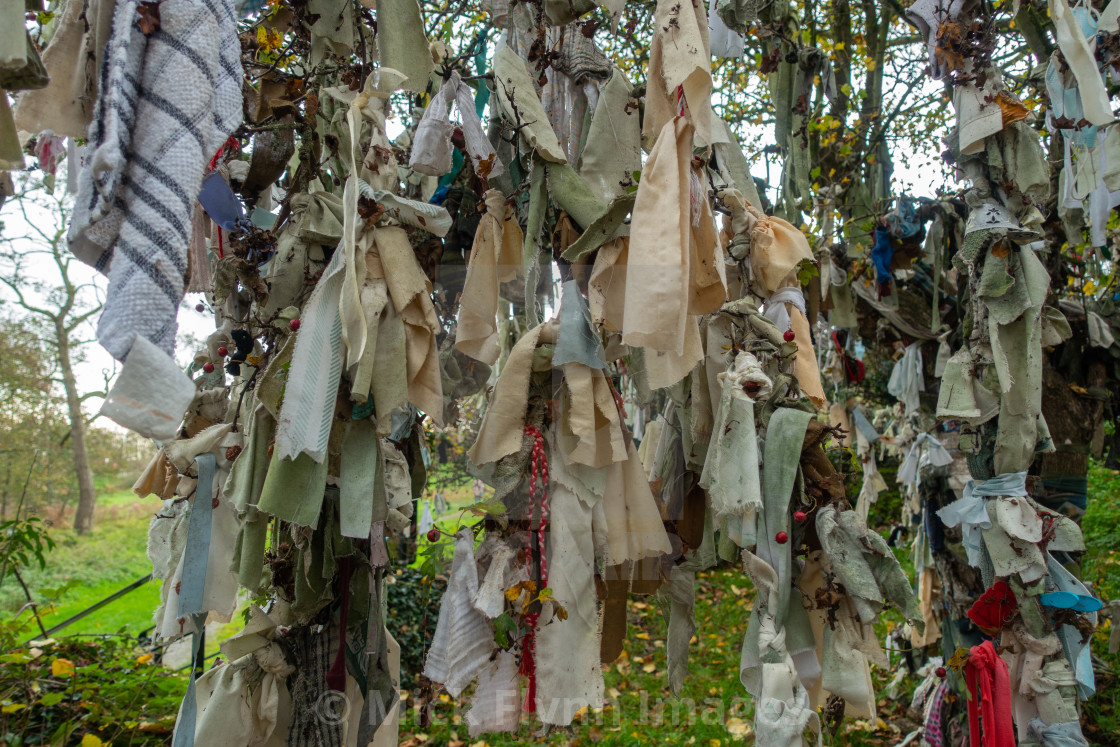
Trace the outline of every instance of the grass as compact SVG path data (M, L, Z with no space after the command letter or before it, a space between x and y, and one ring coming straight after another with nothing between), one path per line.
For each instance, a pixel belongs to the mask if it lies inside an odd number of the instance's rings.
M79 538L67 524L53 526L50 533L56 544L44 569L31 568L21 572L36 601L55 596L52 591L64 590L57 599L40 610L44 625L49 628L152 572L146 552L147 527L151 516L161 504L154 499L141 501L129 491L117 491L99 496L93 531ZM159 602L159 581L152 581L66 628L66 634L103 634L123 631L135 635L152 625L152 615ZM8 578L0 589L0 609L14 611L27 601L15 579Z
M1081 522L1088 549L1082 559L1082 576L1096 594L1106 601L1120 599L1120 471L1109 470L1096 461L1091 461L1089 475L1089 497L1086 514ZM1108 654L1108 642L1112 625L1120 624L1120 620L1102 617L1094 635L1093 652L1103 666L1097 665L1097 695L1085 704L1086 736L1091 744L1120 744L1120 654Z

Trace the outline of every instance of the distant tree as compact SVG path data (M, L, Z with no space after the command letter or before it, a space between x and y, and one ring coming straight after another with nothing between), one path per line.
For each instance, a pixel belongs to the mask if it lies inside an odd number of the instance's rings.
M69 468L59 469L59 454L66 455L58 443L60 430L65 426L64 406L51 381L52 363L39 335L26 318L0 318L0 358L5 362L0 368L0 521L11 518L20 511L35 508L51 498L67 497Z
M104 397L112 371L104 371L106 389L81 392L74 367L83 360L83 348L92 342L92 321L103 306L103 290L95 281L96 276L69 252L65 237L71 213L70 200L31 177L27 177L17 186L16 193L4 206L6 217L0 239L0 280L9 290L15 304L31 318L41 330L51 369L50 380L61 386L64 393L67 428L61 440L70 444L78 489L78 504L73 527L80 534L92 529L96 495L94 480L89 458L88 427L96 415L87 418L82 404L91 398Z

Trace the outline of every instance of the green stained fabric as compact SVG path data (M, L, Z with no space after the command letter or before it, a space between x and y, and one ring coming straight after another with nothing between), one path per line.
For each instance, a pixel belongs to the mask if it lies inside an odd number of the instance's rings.
M537 289L541 275L540 258L544 247L542 240L548 197L546 187L544 162L539 159L534 159L529 188L529 203L526 228L524 233L523 260L526 280L525 303L526 322L529 329L541 324L542 318L536 303Z
M657 593L656 598L668 618L666 645L667 677L671 692L679 696L688 673L689 642L696 630L695 613L695 572L714 566L717 561L717 550L714 529L709 511L705 516L704 536L700 547L687 553L683 562L673 567L668 580Z
M378 0L377 7L378 32L377 39L379 58L382 67L395 69L407 76L404 86L408 91L421 92L427 87L429 75L434 68L418 3L414 0Z
M596 369L606 369L606 364L603 347L598 335L591 326L590 313L587 300L580 292L576 280L570 280L563 283L560 313L560 328L552 359L553 367L574 362Z
M975 230L966 234L959 250L958 255L966 264L974 262L979 256L981 251L985 248L993 231L986 229L980 230Z
M713 150L720 169L730 177L732 184L754 208L762 209L762 204L749 169L749 165L737 138L726 121L716 116L713 120Z
M602 88L594 112L588 111L585 130L581 135L582 151L577 162L579 175L586 180L593 192L603 201L607 202L626 193L624 185L632 179L632 172L641 169L641 136L638 111L631 96L631 86L621 71L616 69Z
M563 252L562 257L569 262L576 262L591 254L606 242L618 236L635 203L636 192L613 199L606 210L588 225L580 237Z
M1050 195L1050 172L1038 132L1025 121L1017 121L1004 129L1000 139L1003 144L1002 158L1007 180L1015 184L1019 191L1037 203L1045 203ZM1112 132L1114 128L1109 128L1108 132Z
M304 527L312 527L318 524L328 470L327 459L317 463L309 455L301 453L294 461L273 454L258 505L261 511Z
M858 327L858 319L855 312L855 305L850 284L838 285L833 285L830 290L833 304L833 308L829 312L828 320L831 325L843 328L854 329Z
M257 508L263 489L269 464L268 448L275 431L275 421L263 405L258 404L251 417L248 439L232 467L224 489L225 495L237 509L242 520L232 563L240 585L254 592L259 588L262 575L269 517Z
M607 212L607 206L592 190L586 181L567 163L556 163L544 161L549 197L581 227L588 227Z
M375 424L369 419L348 422L342 444L339 482L340 488L340 523L342 536L354 538L368 538L374 521L384 521L387 515L387 509L381 463L380 445Z
M833 506L827 506L818 511L816 525L823 552L836 576L845 589L853 609L860 621L873 624L882 609L884 600L873 573L861 549L859 538L851 535L844 526L841 513Z
M799 468L801 453L807 427L812 415L806 411L790 408L779 408L770 418L767 426L763 454L762 486L763 510L759 517L757 554L764 561L770 564L777 574L779 603L774 611L776 628L781 629L789 602L791 565L791 548L789 544L778 543L774 537L780 531L789 532L789 505Z
M369 632L367 636L366 654L363 658L368 664L367 680L365 689L367 710L369 714L369 725L373 728L378 727L389 713L396 708L399 701L399 693L393 682L391 674L388 647L389 632L383 622L387 613L385 601L384 585L385 568L379 568L374 573L369 585L368 608Z
M893 552L880 534L868 528L863 518L855 511L846 511L841 514L840 521L850 535L858 538L875 581L885 599L901 612L920 632L924 630L924 619L919 602L911 587L910 582Z
M495 93L500 106L509 121L518 123L522 140L530 151L534 151L543 159L556 163L566 163L567 159L552 128L536 88L535 81L528 71L525 61L508 45L500 44L494 58Z
M548 24L555 26L563 26L576 20L596 8L595 0L544 0L544 17Z
M1009 260L1013 256L1004 249L1003 257L998 256L994 253L995 245L988 250L977 291L977 295L992 298L1003 297L1016 284L1009 271ZM1019 312L1021 312L1024 307L1020 307Z
M314 528L300 531L295 558L294 577L294 597L290 613L298 620L307 620L334 599L332 581L336 573L339 559L354 554L354 542L340 535L338 505L339 501L337 488L327 488L322 503L322 513Z
M1011 313L998 305L989 305L989 330L993 345L993 356L1004 394L1000 401L999 425L993 459L996 475L1026 471L1033 460L1039 435L1038 420L1041 409L1042 385L1041 313L1050 279L1045 268L1032 251L1024 250L1019 253L1023 287L1029 294L1030 307L1010 324L999 323Z

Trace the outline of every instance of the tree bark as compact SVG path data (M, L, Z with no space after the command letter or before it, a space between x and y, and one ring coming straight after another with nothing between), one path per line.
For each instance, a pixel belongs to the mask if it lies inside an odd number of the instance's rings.
M68 334L59 323L56 327L60 368L67 400L70 429L70 440L72 447L75 473L78 481L79 497L74 523L74 530L80 535L92 530L96 497L96 493L92 471L89 460L85 419L81 409L81 402L71 358Z

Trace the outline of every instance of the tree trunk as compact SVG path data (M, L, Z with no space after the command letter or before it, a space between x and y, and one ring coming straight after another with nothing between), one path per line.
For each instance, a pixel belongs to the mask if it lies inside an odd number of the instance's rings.
M92 470L90 466L86 438L87 434L70 353L68 335L61 327L57 331L59 350L59 362L67 400L70 429L70 440L73 452L75 473L78 481L79 497L74 523L74 530L80 535L92 529L96 495Z

